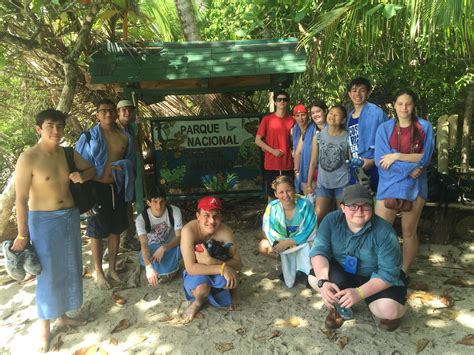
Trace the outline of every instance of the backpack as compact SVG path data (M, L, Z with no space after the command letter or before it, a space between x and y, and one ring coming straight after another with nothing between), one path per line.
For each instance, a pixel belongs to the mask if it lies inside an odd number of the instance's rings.
M151 229L151 224L150 219L147 212L148 210L149 209L145 209L141 214L144 220L145 224L145 229L147 234L150 233ZM171 228L174 228L174 222L173 211L171 205L167 203L166 208L168 212L169 219Z

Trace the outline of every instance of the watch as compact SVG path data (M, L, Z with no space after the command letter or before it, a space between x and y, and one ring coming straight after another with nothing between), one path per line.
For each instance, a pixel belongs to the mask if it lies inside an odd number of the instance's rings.
M329 282L329 280L327 279L319 279L317 283L318 288L322 288L322 286L323 286L325 282Z

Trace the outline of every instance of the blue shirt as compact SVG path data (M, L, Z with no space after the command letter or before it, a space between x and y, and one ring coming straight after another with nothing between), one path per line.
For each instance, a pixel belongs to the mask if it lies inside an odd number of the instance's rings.
M400 272L402 264L402 257L399 243L394 230L391 225L379 216L374 215L359 232L354 233L348 228L344 213L339 210L330 213L325 217L318 228L313 247L310 253L310 257L318 255L324 256L328 261L332 259L337 262L344 268L346 254L358 258L358 264L357 275L380 279L392 285L399 286L404 285L400 278Z

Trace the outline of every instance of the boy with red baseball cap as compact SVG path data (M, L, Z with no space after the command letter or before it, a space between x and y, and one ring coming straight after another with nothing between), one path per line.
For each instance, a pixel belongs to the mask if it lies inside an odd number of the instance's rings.
M188 223L183 227L181 235L181 250L185 267L183 275L183 285L186 297L191 303L184 315L187 321L192 321L206 301L217 308L233 308L236 302L235 293L229 291L237 288L237 273L241 268L241 259L238 249L235 244L232 230L221 221L223 208L221 200L213 196L207 196L198 201L196 219ZM202 244L211 245L227 249L226 256L214 255L208 247L202 248Z

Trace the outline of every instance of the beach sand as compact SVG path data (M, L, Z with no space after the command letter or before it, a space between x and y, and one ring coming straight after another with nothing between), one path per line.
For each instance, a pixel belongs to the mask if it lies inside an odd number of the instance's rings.
M327 312L318 293L310 289L302 281L289 290L279 279L275 261L259 256L256 251L261 234L257 219L239 220L238 215L226 213L223 217L233 229L242 254L243 267L240 286L241 305L239 311L223 311L207 306L201 311L205 317L184 325L180 316L189 304L184 297L181 274L171 282L154 289L146 285L141 275L141 286L133 287L138 275L138 252L122 251L120 257L127 270L121 274L126 284L107 291L97 290L91 278L90 245L87 238L83 239L84 269L84 305L71 315L89 319L88 325L75 329L53 329L50 351L60 354L162 354L216 354L224 352L231 354L312 354L321 353L362 354L474 354L474 345L458 344L462 339L474 332L474 242L458 240L449 246L423 244L410 276L418 288L428 288L428 293L409 289L408 311L399 329L390 333L378 330L364 302L354 306L354 319L346 322L341 328L334 332L324 330L323 325ZM13 282L7 275L2 265L0 269L0 354L34 354L38 344L38 326L34 292L36 282ZM114 300L114 296L126 302L121 306Z

